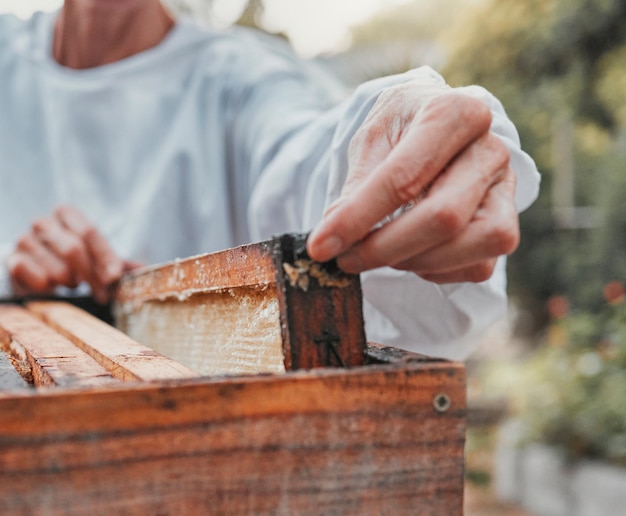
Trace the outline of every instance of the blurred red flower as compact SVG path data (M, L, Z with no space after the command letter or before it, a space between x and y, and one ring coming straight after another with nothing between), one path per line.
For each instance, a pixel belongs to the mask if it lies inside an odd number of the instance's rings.
M556 319L560 319L564 317L568 314L569 308L569 303L568 299L564 296L551 296L547 301L547 311L551 318Z
M622 282L616 281L611 281L605 285L603 289L603 293L604 297L608 303L613 304L623 303L625 297L624 288Z

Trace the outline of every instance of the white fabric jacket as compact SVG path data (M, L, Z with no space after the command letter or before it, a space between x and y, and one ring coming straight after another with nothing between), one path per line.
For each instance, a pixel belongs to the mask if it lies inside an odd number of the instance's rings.
M390 85L417 78L427 82L443 80L428 67L366 83L338 103L336 93L282 47L246 30L211 31L181 19L159 46L119 62L83 71L63 68L50 57L55 13L37 14L26 22L11 16L0 16L0 264L36 218L48 215L62 202L76 206L94 222L121 257L151 264L218 250L288 232L310 230L320 218L325 206L338 196L347 172L346 149L351 138L382 90ZM435 285L410 274L382 268L362 275L368 339L436 356L465 359L483 331L506 310L504 259L493 277L482 284ZM537 196L539 177L533 161L520 150L517 132L497 100L481 88L471 87L466 91L483 99L493 110L493 131L506 141L518 179L517 204L521 211ZM11 296L6 266L0 265L0 297Z

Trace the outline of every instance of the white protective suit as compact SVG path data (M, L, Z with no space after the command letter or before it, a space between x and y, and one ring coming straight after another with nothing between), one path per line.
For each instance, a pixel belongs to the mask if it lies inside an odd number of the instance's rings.
M307 232L320 219L325 206L338 196L347 172L347 145L382 90L407 80L443 81L428 67L366 83L340 101L285 50L246 30L211 31L181 19L159 46L118 62L87 70L66 69L50 57L55 13L37 14L27 22L11 16L0 16L0 297L11 296L5 261L18 239L36 218L49 215L61 202L74 205L93 221L121 257L151 264L218 250L288 232ZM491 279L485 283L437 286L410 274L385 268L362 274L367 338L431 355L464 359L484 329L504 314L506 304L504 259ZM533 161L520 150L517 132L497 100L481 88L471 87L465 91L484 100L493 109L493 131L507 143L518 179L517 206L521 211L535 199L540 181Z

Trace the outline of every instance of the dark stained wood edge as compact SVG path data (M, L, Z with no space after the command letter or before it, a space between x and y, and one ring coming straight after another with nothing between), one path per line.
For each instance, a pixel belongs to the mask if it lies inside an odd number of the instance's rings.
M271 254L271 245L269 241L237 247L214 253L205 254L178 260L165 264L143 268L130 272L123 277L116 290L115 299L117 303L131 302L135 303L172 298L184 299L192 295L245 287L253 287L262 288L275 283L274 265Z
M276 279L286 370L308 369L322 367L356 367L364 364L365 339L360 280L358 275L349 275L342 272L334 261L322 263L312 261L306 251L306 235L284 235L274 240L274 253Z
M0 307L4 304L23 306L30 302L41 301L62 301L73 305L87 312L110 325L114 323L111 304L102 305L89 296L81 296L61 297L53 294L47 295L33 294L24 296L14 296L7 298L0 299Z
M444 359L432 357L376 343L368 342L365 352L366 360L366 364L394 364L401 365L415 363L424 363L445 362L454 363Z

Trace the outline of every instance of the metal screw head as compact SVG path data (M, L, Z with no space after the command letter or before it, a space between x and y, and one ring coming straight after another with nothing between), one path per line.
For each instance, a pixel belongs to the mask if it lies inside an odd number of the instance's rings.
M442 413L446 412L450 408L451 404L451 400L449 396L443 393L438 393L433 400L433 405L436 411Z

